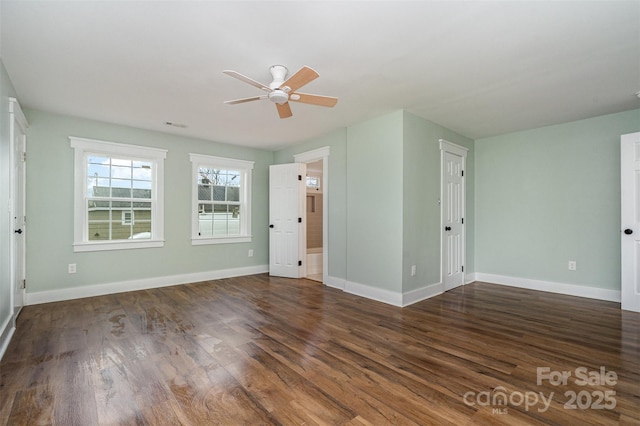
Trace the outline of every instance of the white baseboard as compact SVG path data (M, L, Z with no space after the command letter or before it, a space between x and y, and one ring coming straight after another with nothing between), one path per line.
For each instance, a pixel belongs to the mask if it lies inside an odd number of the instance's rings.
M329 287L335 288L340 290L344 290L345 288L345 284L346 280L342 278L339 278L331 276L327 276L324 282L324 284L328 286Z
M528 289L555 293L601 300L616 302L621 302L621 292L618 290L613 290L586 286L580 285L546 281L482 273L476 273L474 274L474 281L478 281L509 286Z
M355 295L378 301L400 307L402 306L402 293L392 291L378 288L359 283L349 281L345 281L345 286L344 291Z
M468 284L479 280L476 278L476 274L475 272L473 273L465 274L465 284Z
M15 331L14 323L13 319L13 315L8 315L3 322L2 326L0 329L0 360L2 360L8 346Z
M418 302L438 295L444 293L444 289L443 284L439 282L424 287L407 292L402 294L402 306L404 307Z
M328 276L325 285L362 297L386 303L394 306L403 307L410 305L442 293L443 289L441 283L436 283L404 293L400 293L363 284L349 281L339 278Z
M233 277L263 273L268 272L268 265L260 265L256 266L227 269L175 275L169 276L149 278L94 285L30 293L26 294L25 305L32 305L67 300L111 294L139 290L177 285Z

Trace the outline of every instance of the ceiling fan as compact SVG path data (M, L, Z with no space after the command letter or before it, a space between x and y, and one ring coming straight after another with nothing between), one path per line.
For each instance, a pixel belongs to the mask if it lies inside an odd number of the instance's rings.
M225 101L224 104L237 104L264 99L268 99L275 103L280 118L284 119L293 116L289 103L291 101L329 107L335 106L338 100L336 97L323 96L296 92L298 89L319 77L318 73L308 66L304 66L294 74L285 80L288 70L285 66L279 65L273 65L269 70L274 80L268 86L254 80L235 71L229 70L222 71L223 73L252 85L266 92L264 95L247 98Z

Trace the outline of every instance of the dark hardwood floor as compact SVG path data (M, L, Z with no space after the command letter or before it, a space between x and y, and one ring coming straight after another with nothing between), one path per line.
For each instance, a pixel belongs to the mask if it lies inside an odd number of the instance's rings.
M258 425L262 424L311 425L548 424L571 425L604 424L640 424L640 314L621 311L619 304L480 283L471 284L403 309L357 297L310 281L270 278L265 274L25 307L12 341L0 365L0 424L15 425L210 425ZM562 371L570 374L562 383Z

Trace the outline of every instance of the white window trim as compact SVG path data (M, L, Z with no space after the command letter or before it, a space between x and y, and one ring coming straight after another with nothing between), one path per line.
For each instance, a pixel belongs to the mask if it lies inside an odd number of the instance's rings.
M82 252L163 247L165 242L164 237L164 162L168 150L133 145L89 139L70 136L70 145L74 150L74 235L73 252ZM153 176L152 197L152 223L151 234L153 239L143 240L88 241L88 212L86 206L86 191L87 173L86 160L88 154L101 154L112 157L121 156L154 162L152 169Z
M251 201L252 171L255 163L251 161L242 160L199 154L190 153L189 156L192 166L191 184L192 190L192 245L202 245L232 243L244 243L252 241L251 226ZM196 184L199 170L200 167L211 167L232 170L238 170L241 174L241 196L240 205L244 207L243 212L240 216L240 228L244 233L238 236L227 236L203 237L199 235L198 198L198 185Z

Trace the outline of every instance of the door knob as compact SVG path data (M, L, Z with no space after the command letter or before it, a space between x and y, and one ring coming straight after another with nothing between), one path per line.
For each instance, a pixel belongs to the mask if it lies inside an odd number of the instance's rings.
M270 223L269 228L274 228L274 226L275 225L271 224Z
M451 229L451 227L449 226L445 226L445 231L450 231Z
M22 229L18 229L13 231L15 232L13 233L22 234L23 232L23 230Z
M627 235L631 235L633 232L633 230L628 228L624 230L624 233Z

